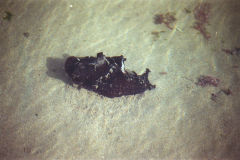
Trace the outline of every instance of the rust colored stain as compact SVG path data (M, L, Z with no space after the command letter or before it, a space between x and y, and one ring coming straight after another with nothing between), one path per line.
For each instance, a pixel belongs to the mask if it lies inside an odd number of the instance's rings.
M197 5L194 10L194 16L196 21L193 27L193 28L197 30L202 34L205 39L210 39L211 37L210 33L207 31L206 26L208 23L209 25L209 18L211 7L210 3L201 3Z
M199 77L197 82L196 85L198 85L202 87L211 86L217 87L219 85L220 81L219 79L211 76L207 76L203 75Z
M175 14L173 13L167 12L169 13L163 14L156 14L154 17L154 24L162 24L162 23L166 25L168 28L172 30L173 28L171 25L172 23L176 21Z

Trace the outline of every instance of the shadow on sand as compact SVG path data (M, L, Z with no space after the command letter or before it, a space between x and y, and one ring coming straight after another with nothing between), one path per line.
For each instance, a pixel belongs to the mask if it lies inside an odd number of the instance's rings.
M71 79L66 75L64 68L65 60L67 59L68 55L63 55L63 58L60 58L48 57L46 61L46 65L48 69L46 73L48 76L53 78L61 80L65 83L71 85L72 85Z

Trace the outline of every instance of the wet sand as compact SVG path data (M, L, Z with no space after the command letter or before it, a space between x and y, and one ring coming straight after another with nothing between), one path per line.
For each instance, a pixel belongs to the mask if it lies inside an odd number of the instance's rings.
M184 0L177 2L173 0L129 1L110 1L106 0L98 1L29 0L23 1L6 0L0 2L1 23L0 30L0 95L0 159L12 160L19 159L29 160L52 159L194 159L238 159L240 155L240 80L240 56L227 54L221 50L239 47L240 27L240 2L236 0L216 0L208 1L211 5L211 10L206 28L212 37L208 40L194 28L195 19L193 11L200 1L192 1ZM79 90L70 85L70 81L63 69L65 59L70 55L75 56L95 56L99 51L108 56L124 55L127 59L125 67L140 74L148 67L151 71L149 77L150 81L157 86L155 90L147 91L143 94L110 99L84 89ZM172 29L163 24L154 24L154 15L168 12L173 14L177 20L171 24ZM201 75L209 75L220 79L220 84L216 87L212 86L202 87L196 85L197 78ZM232 94L228 95L220 91L224 89L230 89ZM7 18L6 11L12 14L11 19ZM217 95L215 99L211 98L212 93Z

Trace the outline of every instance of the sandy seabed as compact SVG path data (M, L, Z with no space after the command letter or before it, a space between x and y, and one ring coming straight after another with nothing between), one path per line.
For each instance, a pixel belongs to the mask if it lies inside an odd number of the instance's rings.
M79 0L0 0L0 12L1 16L0 27L0 126L0 159L4 160L79 159L181 159L202 160L206 159L227 160L238 160L240 155L240 56L227 54L222 51L223 47L228 49L239 47L240 27L240 0L211 0L207 1L191 0L183 0L179 1L171 0L97 0L93 1ZM65 59L70 55L77 56L94 56L101 51L108 56L124 55L127 59L125 64L127 69L136 71L140 75L147 68L151 69L150 81L157 86L155 90L147 91L143 94L110 99L84 89L79 90L71 86L63 68ZM194 21L193 11L196 5L201 2L211 3L211 9L207 31L211 34L211 38L207 41L198 31L193 29ZM173 13L177 20L172 24L172 30L163 24L154 24L154 15L168 12ZM195 84L197 79L201 75L209 75L221 79L218 87L200 87ZM220 91L224 89L230 89L233 94L227 95ZM211 99L211 94L217 94L216 100ZM5 16L7 11L12 14L9 19Z

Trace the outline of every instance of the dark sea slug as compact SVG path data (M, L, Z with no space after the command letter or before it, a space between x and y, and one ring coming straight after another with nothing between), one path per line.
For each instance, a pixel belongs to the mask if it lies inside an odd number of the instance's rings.
M79 88L84 88L95 92L101 95L111 98L123 96L128 95L133 95L137 94L142 93L147 90L150 90L156 87L149 82L148 77L150 71L148 68L142 75L138 75L133 71L129 71L125 70L124 62L127 59L122 56L107 57L101 52L97 54L97 57L73 57L75 56L68 57L65 63L65 70L69 77L72 79L73 83L77 84Z

